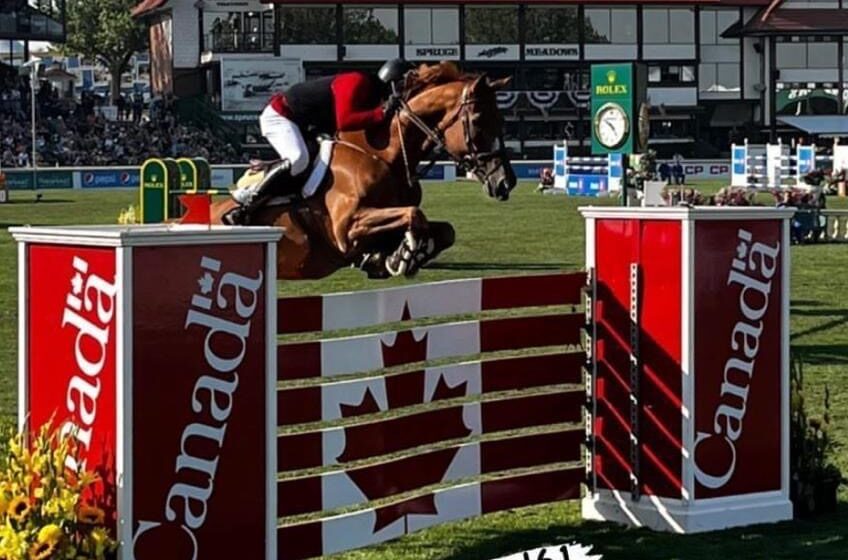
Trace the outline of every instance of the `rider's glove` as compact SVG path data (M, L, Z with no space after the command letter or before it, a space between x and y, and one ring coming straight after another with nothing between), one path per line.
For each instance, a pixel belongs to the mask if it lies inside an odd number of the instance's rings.
M383 109L384 117L387 120L391 119L401 106L401 97L395 94L392 94L383 105Z

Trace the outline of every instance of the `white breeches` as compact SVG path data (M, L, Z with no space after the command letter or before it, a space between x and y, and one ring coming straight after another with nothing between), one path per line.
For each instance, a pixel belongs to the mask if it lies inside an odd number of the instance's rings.
M298 175L306 170L309 165L309 156L308 149L298 126L289 119L278 114L272 107L268 105L260 117L260 129L262 134L282 158L291 161L291 175Z

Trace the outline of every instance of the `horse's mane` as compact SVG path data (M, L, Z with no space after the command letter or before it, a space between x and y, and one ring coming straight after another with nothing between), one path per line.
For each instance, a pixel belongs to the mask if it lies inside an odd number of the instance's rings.
M479 76L475 74L463 73L455 63L448 61L442 61L437 64L430 65L422 64L415 70L408 74L405 86L405 91L407 99L409 99L424 91L443 84L459 81L472 81Z

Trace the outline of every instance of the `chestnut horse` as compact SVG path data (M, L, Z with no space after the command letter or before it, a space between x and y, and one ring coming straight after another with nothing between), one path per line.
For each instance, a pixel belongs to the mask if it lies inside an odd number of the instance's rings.
M370 132L340 133L336 139L332 160L322 185L314 196L289 205L264 207L255 213L252 224L282 226L286 231L278 247L278 277L282 279L313 279L326 277L342 267L359 266L373 278L414 274L422 265L453 244L455 231L447 222L430 222L419 208L422 192L415 172L419 163L439 149L445 151L455 162L472 171L494 199L507 200L517 181L502 144L502 122L496 102L496 90L508 85L509 79L491 82L485 76L461 74L455 65L443 62L437 65L423 66L407 75L401 108L392 120ZM221 217L236 204L228 199L212 206L213 223L221 223Z

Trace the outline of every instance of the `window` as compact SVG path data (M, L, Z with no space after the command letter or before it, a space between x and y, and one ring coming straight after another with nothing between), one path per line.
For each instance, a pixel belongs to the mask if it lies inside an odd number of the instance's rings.
M740 20L740 12L736 9L712 9L704 8L700 14L700 43L703 45L738 45L738 39L721 37L721 34Z
M525 73L525 81L526 89L533 91L589 91L589 75L587 72L575 69L570 69L543 67L527 67Z
M459 7L445 7L433 8L413 6L407 6L404 10L405 38L406 44L417 45L459 45Z
M214 11L204 11L204 34L205 48L218 52L267 52L273 50L274 37L273 10L262 11L232 11L228 12Z
M531 44L570 44L579 42L579 14L576 6L528 6L526 10L526 43Z
M320 6L283 6L280 11L281 15L281 40L283 44L333 44L337 43L336 12L334 7Z
M659 64L649 66L648 71L648 82L652 84L664 84L668 85L679 84L690 84L695 81L695 68L691 65L669 64Z
M643 22L644 44L694 44L694 11L690 9L679 9L645 8L643 12Z
M343 27L344 43L349 44L396 44L398 40L398 7L381 7L359 6L343 6Z
M669 35L670 43L675 44L693 44L695 35L695 24L694 11L691 9L669 9L669 23L670 31Z
M699 91L704 92L715 93L740 92L740 65L737 63L709 63L699 65Z
M465 21L466 43L471 44L515 44L519 43L518 32L518 8L514 6L493 6L489 7L467 6L465 10Z
M807 44L808 58L808 68L838 68L838 46L836 42L812 42Z
M806 40L797 36L777 43L776 48L776 64L778 68L787 69L834 69L838 67L838 45L835 41L818 38Z
M636 44L636 10L632 8L620 8L606 9L586 8L585 13L586 43Z

